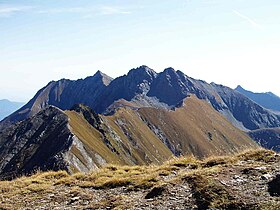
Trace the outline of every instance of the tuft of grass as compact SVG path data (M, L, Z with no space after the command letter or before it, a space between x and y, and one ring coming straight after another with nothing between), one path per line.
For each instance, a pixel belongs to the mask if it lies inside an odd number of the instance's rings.
M75 186L77 183L76 179L74 178L76 177L70 176L68 177L63 177L59 179L58 180L54 179L54 185L62 185L71 186Z
M120 187L127 186L133 183L133 181L127 178L114 177L112 178L107 178L99 180L95 184L94 188L101 189L111 188L115 188Z
M26 187L26 191L24 192L28 193L33 192L33 193L44 192L48 191L52 185L49 183L38 184L32 183L34 184L31 184Z
M172 166L180 168L187 168L194 169L198 168L201 163L201 161L200 161L193 156L185 156L187 157L181 156L183 157L176 157L168 161L163 165L167 166L172 167Z
M46 180L57 179L65 178L71 176L65 171L48 171L46 172L45 172L41 173L43 172L34 175L33 177L35 178L35 177L42 180Z
M258 149L260 150L247 150L237 155L236 158L240 161L249 161L247 160L253 161L257 161L270 162L275 161L275 152L270 150L262 149Z
M212 157L207 158L203 161L202 166L205 167L211 167L219 165L223 165L224 166L229 164L233 164L235 161L236 163L236 161L235 157L225 156L217 156L219 157L214 156Z

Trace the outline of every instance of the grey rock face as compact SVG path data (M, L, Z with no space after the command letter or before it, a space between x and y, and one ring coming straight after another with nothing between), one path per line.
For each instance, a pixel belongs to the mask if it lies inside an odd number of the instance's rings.
M150 86L157 76L157 73L153 70L146 66L140 66L139 68L133 69L126 75L117 78L111 82L103 93L98 100L99 103L96 103L93 107L94 110L99 113L106 111L106 109L116 101L120 99L124 99L130 101L138 95L146 95L149 90L150 90Z

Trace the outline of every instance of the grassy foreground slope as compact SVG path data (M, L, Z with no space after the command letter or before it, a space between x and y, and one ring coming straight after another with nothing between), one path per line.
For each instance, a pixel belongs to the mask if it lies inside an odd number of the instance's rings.
M280 155L268 150L251 150L232 156L220 156L199 160L191 156L172 159L160 165L138 166L130 166L108 165L96 171L87 174L81 173L70 175L63 171L38 173L30 177L21 177L12 181L0 181L0 209L103 209L175 209L206 209L210 208L223 209L280 209Z

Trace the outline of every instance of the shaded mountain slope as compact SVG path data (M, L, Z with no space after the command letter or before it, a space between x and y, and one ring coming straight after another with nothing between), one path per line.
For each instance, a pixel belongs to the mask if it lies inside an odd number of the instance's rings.
M280 116L272 113L249 99L240 93L222 85L210 84L200 80L196 80L187 76L180 71L176 71L172 68L168 68L159 74L146 66L141 66L128 72L128 74L112 80L107 76L98 71L95 75L82 80L73 81L67 80L61 80L56 82L52 82L38 92L31 101L22 108L1 122L0 123L0 130L6 126L18 121L22 120L37 113L46 106L53 105L63 110L69 109L74 105L78 103L83 103L90 107L98 113L109 114L113 114L116 108L120 107L126 104L118 102L123 100L131 108L137 109L143 107L164 108L170 110L182 105L182 101L190 94L194 94L200 99L205 100L211 104L215 109L221 113L233 124L237 127L244 130L252 130L261 128L276 127L280 127Z
M278 127L280 116L273 113L264 108L257 104L238 92L231 89L227 87L219 85L215 85L215 89L224 102L231 113L236 120L242 123L244 127L250 130L254 130L260 128L274 127Z
M250 137L254 139L257 142L263 147L269 149L271 149L275 151L280 152L280 128L268 128L266 129L260 129L252 131L249 132Z
M27 120L11 126L0 133L0 171L1 177L13 177L22 174L28 174L38 169L43 170L49 170L47 169L57 170L61 169L65 170L67 169L63 154L71 145L73 140L73 136L67 127L68 119L66 115L60 110L54 107L49 107Z
M280 97L270 92L262 93L256 93L246 90L240 86L237 86L235 90L236 90L249 98L262 106L268 109L275 111L280 112Z
M79 105L70 110L64 111L51 106L38 113L32 117L9 127L0 132L0 173L2 178L31 173L35 170L58 170L62 169L72 173L79 171L86 172L98 168L107 163L135 165L140 165L152 163L159 164L173 156L193 154L198 157L203 157L215 154L231 154L249 148L258 148L257 144L250 139L244 132L233 126L207 102L200 100L195 95L186 99L182 106L173 111L164 109L148 108L142 108L135 110L126 107L118 108L114 114L110 116L97 115L88 107Z
M0 100L0 120L1 120L9 115L20 108L20 107L24 105L24 103L18 102L14 102L4 99L2 100Z

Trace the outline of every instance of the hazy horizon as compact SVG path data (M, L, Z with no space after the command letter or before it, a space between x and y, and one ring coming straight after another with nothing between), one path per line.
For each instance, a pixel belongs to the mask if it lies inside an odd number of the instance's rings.
M225 85L234 88L239 85L248 90L255 92L266 92L270 91L280 97L280 90L276 74L280 67L280 62L278 56L280 52L280 2L275 0L264 1L260 0L189 0L160 1L136 0L95 1L85 0L78 1L68 0L55 1L17 0L11 1L5 0L0 2L0 36L1 40L0 57L0 99L6 99L26 102L33 97L36 92L50 81L65 78L74 80L91 76L98 70L114 78L125 74L131 69L145 64L159 73L169 66L182 71L187 75L194 78Z

